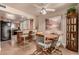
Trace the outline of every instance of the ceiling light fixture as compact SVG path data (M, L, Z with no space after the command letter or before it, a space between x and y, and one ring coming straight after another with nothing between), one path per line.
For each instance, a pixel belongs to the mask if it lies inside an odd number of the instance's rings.
M40 12L40 13L44 15L48 13L47 12L45 8L42 8Z

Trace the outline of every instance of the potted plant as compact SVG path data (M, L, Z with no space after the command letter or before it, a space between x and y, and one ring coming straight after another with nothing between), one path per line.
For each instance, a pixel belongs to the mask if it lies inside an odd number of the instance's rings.
M67 12L67 15L70 16L77 14L76 13L76 8L74 7L70 7Z

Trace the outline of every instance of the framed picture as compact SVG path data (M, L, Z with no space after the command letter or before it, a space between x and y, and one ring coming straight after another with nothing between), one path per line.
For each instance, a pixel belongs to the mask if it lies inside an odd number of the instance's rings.
M45 28L46 30L50 29L48 30L55 28L59 28L61 20L61 16L56 16L58 17L49 18L45 20L45 26L46 24Z

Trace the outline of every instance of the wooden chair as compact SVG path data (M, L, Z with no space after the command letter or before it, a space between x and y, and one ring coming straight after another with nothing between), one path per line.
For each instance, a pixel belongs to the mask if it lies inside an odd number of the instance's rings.
M59 41L59 37L53 41L51 47L51 54L56 54L54 53L62 55L62 51L59 49L61 42Z
M20 36L24 34L21 32L17 32L17 41L18 45L24 45L24 41L22 37Z
M44 35L37 34L36 37L37 37L36 42L36 46L37 50L33 52L35 53L33 53L33 54L37 55L35 54L40 55L38 54L44 55L42 54L48 55L49 53L48 52L48 48L50 48L51 44L52 43L47 44L44 42L45 38Z
M33 32L34 31L29 31L28 36L27 35L26 40L28 40L30 43L33 39L33 34L32 36Z

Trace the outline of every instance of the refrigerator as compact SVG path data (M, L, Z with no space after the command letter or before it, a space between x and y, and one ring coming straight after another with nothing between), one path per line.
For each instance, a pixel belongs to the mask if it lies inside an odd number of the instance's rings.
M0 41L4 41L11 40L11 23L6 21L0 21Z

